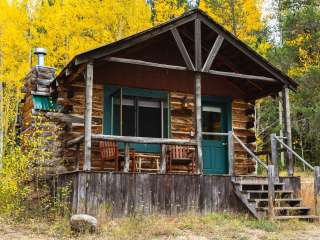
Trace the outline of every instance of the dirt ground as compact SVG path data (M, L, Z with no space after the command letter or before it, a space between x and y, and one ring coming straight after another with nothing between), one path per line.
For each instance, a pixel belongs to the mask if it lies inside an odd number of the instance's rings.
M94 234L85 233L87 234L76 235L70 231L70 227L67 219L61 219L49 222L45 219L18 221L14 221L4 218L0 218L0 239L10 239L28 240L33 239L37 240L52 239L142 239L169 240L229 240L233 239L246 240L320 240L320 226L319 222L310 223L295 221L286 222L278 223L280 222L259 221L247 216L230 214L214 214L203 216L192 214L188 214L177 217L155 216L144 217L142 216L110 220L105 220L100 224L98 232Z

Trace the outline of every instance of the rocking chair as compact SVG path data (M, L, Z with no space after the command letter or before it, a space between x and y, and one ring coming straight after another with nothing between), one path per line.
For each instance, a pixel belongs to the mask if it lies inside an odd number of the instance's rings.
M187 166L189 174L190 172L193 173L195 172L195 150L186 146L172 145L170 145L166 148L168 148L167 153L167 160L168 172L172 172L172 166L175 165L183 166Z
M105 167L105 162L110 161L114 162L114 171L120 171L121 165L121 160L124 160L124 154L121 154L118 145L116 141L106 140L108 141L100 141L99 145L100 151L101 169L103 170ZM129 153L130 159L132 159L131 167L131 171L134 172L136 171L135 150L131 149Z
M108 161L114 162L114 169L115 171L119 171L120 169L119 162L119 156L120 154L118 146L116 142L117 141L106 140L108 141L100 141L99 146L100 151L101 169L103 170L105 167L105 163Z

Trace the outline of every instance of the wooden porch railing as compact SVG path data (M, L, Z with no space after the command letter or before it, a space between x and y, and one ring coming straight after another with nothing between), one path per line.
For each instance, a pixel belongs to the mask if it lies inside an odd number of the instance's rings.
M122 136L109 135L97 134L92 134L92 140L96 140L101 141L106 140L110 140L124 143L124 172L129 172L129 164L130 160L129 153L129 143L144 144L158 144L161 146L160 161L160 173L166 173L166 150L165 145L179 145L186 146L197 147L197 143L196 140L192 140L161 138L140 137ZM79 137L71 140L67 142L66 146L69 147L76 145L77 153L77 159L76 170L79 170L79 153L80 145L84 140L84 135Z

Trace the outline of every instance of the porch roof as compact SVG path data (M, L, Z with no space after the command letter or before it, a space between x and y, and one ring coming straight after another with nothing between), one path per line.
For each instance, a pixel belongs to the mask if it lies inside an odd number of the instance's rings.
M194 9L172 20L126 38L76 55L66 66L57 77L58 80L79 78L87 62L94 61L94 81L103 81L106 77L106 68L116 80L133 75L139 76L143 73L145 79L166 73L177 79L177 86L183 81L192 81L195 72L201 72L206 83L212 80L220 81L220 89L229 88L230 96L249 99L255 99L266 96L276 94L285 86L295 91L299 87L297 83L270 63L244 43L217 23L205 13L198 9ZM201 30L197 34L195 24L198 20L201 25ZM125 75L121 72L124 64L130 73ZM197 56L195 48L201 46L200 56ZM196 41L202 42L197 47ZM147 70L153 68L152 74ZM197 62L201 62L200 66L196 66ZM219 95L229 94L226 92ZM222 86L225 82L226 86Z

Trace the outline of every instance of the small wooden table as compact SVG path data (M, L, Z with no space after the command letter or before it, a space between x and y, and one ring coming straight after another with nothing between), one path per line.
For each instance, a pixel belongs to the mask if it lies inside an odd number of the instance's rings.
M160 170L160 156L159 154L149 153L136 153L135 157L136 156L138 160L137 163L137 171L139 172L143 171L150 172L159 172ZM143 168L143 160L151 162L150 163L151 167Z

